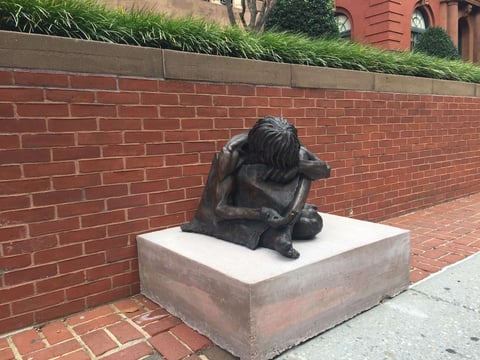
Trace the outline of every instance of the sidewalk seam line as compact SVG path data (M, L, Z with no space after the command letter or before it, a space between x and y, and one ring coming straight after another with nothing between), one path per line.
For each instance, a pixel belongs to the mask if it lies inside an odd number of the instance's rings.
M476 313L480 313L479 311L474 308L471 308L467 306L460 303L452 302L442 298L438 296L429 295L429 294L420 290L412 289L410 289L410 290L426 297L433 300L447 304L465 309L469 311L472 311Z

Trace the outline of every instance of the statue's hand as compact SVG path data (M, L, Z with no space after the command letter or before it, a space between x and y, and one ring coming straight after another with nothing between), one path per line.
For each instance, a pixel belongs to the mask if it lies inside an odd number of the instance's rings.
M288 225L296 216L297 215L295 211L293 211L286 216L285 217L281 216L278 212L271 208L266 207L262 207L261 210L261 214L265 222L267 222L271 227L276 228L282 226Z
M280 226L282 224L279 224L283 218L278 212L271 208L266 207L262 207L261 209L261 213L262 219L266 222L271 226L275 228L276 227Z
M242 146L243 144L247 142L248 136L248 132L244 132L239 134L232 137L225 146L224 149L226 151L231 152Z

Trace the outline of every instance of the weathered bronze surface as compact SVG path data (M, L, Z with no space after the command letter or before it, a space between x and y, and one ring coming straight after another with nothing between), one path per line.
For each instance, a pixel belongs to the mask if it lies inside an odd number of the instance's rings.
M330 168L326 163L310 152L300 143L295 127L282 118L267 116L258 120L251 130L233 137L213 159L208 179L196 214L193 220L181 227L183 231L201 233L255 249L259 246L270 248L289 258L299 258L299 253L293 248L292 239L311 239L322 230L323 222L315 206L306 203L312 180L330 177Z

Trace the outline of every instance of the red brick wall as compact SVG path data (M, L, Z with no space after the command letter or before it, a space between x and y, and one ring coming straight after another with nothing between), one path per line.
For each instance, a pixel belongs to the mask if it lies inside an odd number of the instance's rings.
M296 125L303 143L333 166L332 178L314 183L310 201L318 205L320 211L376 221L472 193L480 191L480 97L462 97L354 91L202 83L110 76L4 69L0 75L0 333L39 323L138 292L139 286L135 239L137 234L182 224L192 216L198 203L213 154L233 135L251 126L257 118L268 114L284 116Z

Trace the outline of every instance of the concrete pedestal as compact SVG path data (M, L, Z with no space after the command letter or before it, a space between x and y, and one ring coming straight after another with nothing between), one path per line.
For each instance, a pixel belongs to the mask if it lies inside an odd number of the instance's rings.
M298 260L287 259L272 250L261 248L253 251L241 246L199 234L183 233L178 227L137 236L138 245L141 287L142 294L156 302L219 345L243 360L258 360L269 359L289 348L318 334L376 305L386 297L392 297L409 286L409 272L410 244L408 231L388 226L326 214L322 214L325 229L313 240L295 242L295 248L302 254Z

